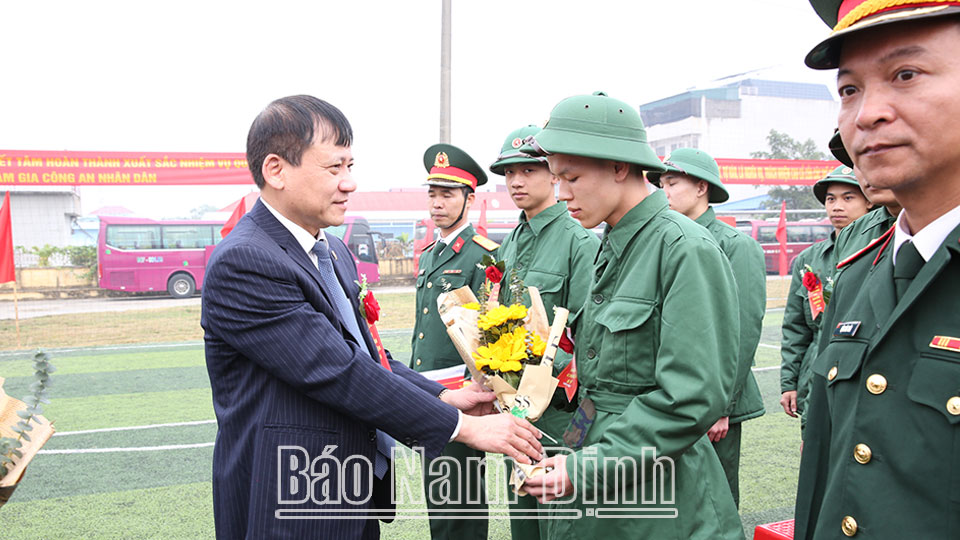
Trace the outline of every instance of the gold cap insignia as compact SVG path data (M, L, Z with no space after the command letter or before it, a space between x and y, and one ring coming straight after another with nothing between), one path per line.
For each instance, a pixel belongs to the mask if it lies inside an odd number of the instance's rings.
M514 139L513 138L512 144L511 142L512 147L516 149L521 147L523 144L523 139L522 139L518 137Z
M442 168L448 167L450 166L449 159L446 153L442 152L438 152L435 159L434 166Z

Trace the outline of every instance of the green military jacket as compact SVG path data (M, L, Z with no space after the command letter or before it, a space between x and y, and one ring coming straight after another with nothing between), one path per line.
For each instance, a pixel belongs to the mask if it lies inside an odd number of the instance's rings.
M919 271L898 303L893 285L892 240L886 247L881 239L842 270L823 327L835 329L822 335L819 354L814 363L808 422L800 470L796 511L796 539L846 538L840 529L856 527L857 537L882 538L960 538L960 353L955 342L960 335L960 227L956 227Z
M582 407L588 398L596 406L596 417L581 446L571 450L565 465L577 492L571 502L553 504L551 508L584 511L582 519L549 520L549 538L568 539L606 538L707 539L743 539L743 533L727 480L706 432L721 416L729 403L736 375L736 364L721 359L737 356L739 335L737 287L728 262L709 232L669 208L663 191L653 192L606 231L596 263L590 292L576 323L575 346ZM618 506L658 509L675 519L597 519L594 508ZM617 459L628 470L617 477ZM631 459L639 472L628 465Z
M599 248L599 239L568 215L566 203L559 202L544 210L528 221L522 211L519 224L504 240L498 251L498 258L506 262L505 276L499 299L501 303L508 304L512 301L508 283L512 270L516 270L524 285L538 288L549 318L552 323L554 307L563 307L569 310L572 317L580 310L588 293L592 277L593 264ZM538 427L559 441L569 421L571 415L550 407L537 423ZM558 350L554 366L556 374L569 363L571 355ZM522 302L529 307L529 296L525 294Z
M467 226L450 245L445 246L437 259L434 250L438 244L434 244L422 253L416 283L416 319L412 339L412 353L410 367L419 373L457 366L465 366L446 332L446 328L437 311L437 298L444 292L467 286L476 293L485 280L484 270L478 267L484 254L496 255L496 243L481 237L475 239L476 234L472 226Z
M884 206L871 211L848 225L836 237L834 255L837 263L841 262L865 247L888 230L895 224L897 217L892 215Z
M827 239L816 243L802 251L795 259L793 265L792 276L783 317L781 343L781 392L797 391L798 411L803 415L809 390L810 370L813 360L817 354L817 343L824 316L823 312L814 321L810 308L807 289L803 285L804 268L808 264L826 287L827 278L833 279L836 262L834 254L835 231Z
M758 242L737 229L717 219L713 207L709 208L694 221L709 230L730 263L737 286L739 303L740 338L736 381L730 402L724 413L732 424L764 415L765 411L761 394L751 370L761 335L763 318L766 310L766 270L764 253Z

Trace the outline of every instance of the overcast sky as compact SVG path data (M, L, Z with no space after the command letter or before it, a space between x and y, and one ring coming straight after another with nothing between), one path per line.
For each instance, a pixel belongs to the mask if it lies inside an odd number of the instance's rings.
M438 140L441 0L414 1L294 2L6 2L0 48L4 51L0 95L0 149L24 150L244 152L247 129L258 112L274 98L297 93L313 94L340 107L354 126L355 175L362 191L419 186L424 176L421 159L424 149ZM485 166L493 161L508 131L529 123L542 125L554 104L567 96L602 90L635 106L740 73L758 70L762 78L825 83L833 90L835 72L816 72L803 67L803 55L829 31L805 0L537 1L453 1L452 82L452 139ZM106 204L121 204L142 213L174 215L205 203L223 206L250 190L247 185L211 188L141 187L82 188L85 212Z

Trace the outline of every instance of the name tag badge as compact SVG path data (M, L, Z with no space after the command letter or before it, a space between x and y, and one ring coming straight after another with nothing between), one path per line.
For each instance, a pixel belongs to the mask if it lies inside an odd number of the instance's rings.
M838 324L834 331L833 335L839 337L853 337L856 333L860 327L862 321L853 321L849 322L842 322Z
M960 353L960 338L945 336L934 336L929 346L932 348L950 351Z

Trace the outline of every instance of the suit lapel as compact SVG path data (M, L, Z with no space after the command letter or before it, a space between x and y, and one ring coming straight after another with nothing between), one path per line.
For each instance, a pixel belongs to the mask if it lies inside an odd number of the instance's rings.
M283 249L286 254L306 272L310 275L330 306L336 313L336 308L331 291L325 286L317 268L294 237L270 212L259 199L250 213L253 218L268 235ZM339 329L343 335L349 339L348 334L338 319Z

